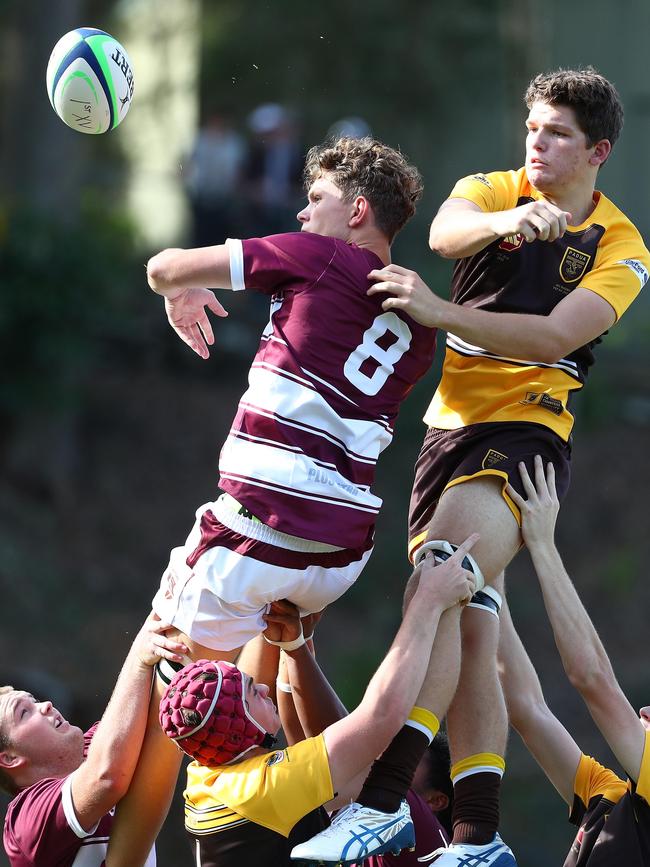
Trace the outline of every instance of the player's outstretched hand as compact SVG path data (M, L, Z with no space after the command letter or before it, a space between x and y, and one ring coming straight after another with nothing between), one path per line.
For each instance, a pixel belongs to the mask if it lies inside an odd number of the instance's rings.
M555 472L553 464L549 462L545 472L541 456L537 455L535 459L535 484L531 479L524 463L519 463L519 471L527 497L525 500L509 483L505 490L520 510L522 522L522 537L529 549L537 545L552 544L559 507L555 484Z
M479 534L474 533L464 541L448 559L442 562L436 560L434 556L426 556L418 567L420 571L418 589L417 593L423 591L436 602L442 605L444 609L450 608L457 604L465 605L470 600L475 590L475 581L473 573L463 568L462 563L465 556L472 548L480 538Z
M366 294L371 295L383 293L390 295L382 302L382 310L389 311L395 309L403 310L413 319L420 324L429 327L436 327L439 323L441 308L445 303L442 299L438 298L416 272L407 269L395 264L390 264L381 269L375 269L368 274L368 279L375 281Z
M162 658L178 663L187 664L191 661L188 655L190 651L185 644L167 637L165 633L174 627L162 621L155 613L151 611L133 642L133 650L141 662L147 666L153 666Z
M165 297L165 307L169 323L182 340L195 352L201 357L205 359L209 358L209 348L214 342L214 336L211 324L207 313L208 309L218 316L225 318L228 314L211 290L198 288L189 288L172 297Z
M536 240L552 242L564 235L571 217L570 213L564 211L552 203L545 200L539 200L504 211L496 212L492 215L493 227L496 234L503 237L522 235L526 241L530 243Z
M302 634L302 627L299 610L294 604L285 599L271 603L270 611L262 617L267 625L262 634L270 641L279 642L292 642Z

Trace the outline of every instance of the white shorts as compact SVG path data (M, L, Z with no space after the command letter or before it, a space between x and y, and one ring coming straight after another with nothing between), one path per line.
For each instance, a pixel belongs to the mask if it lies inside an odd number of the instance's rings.
M162 577L160 587L152 603L153 610L165 621L175 626L194 641L213 650L230 651L240 647L265 629L263 615L272 601L285 598L296 604L303 614L318 612L340 597L356 580L372 553L372 541L360 549L341 549L326 544L302 539L279 532L258 521L238 513L240 505L225 493L216 502L203 505L196 511L196 521L184 546L172 549L168 566Z

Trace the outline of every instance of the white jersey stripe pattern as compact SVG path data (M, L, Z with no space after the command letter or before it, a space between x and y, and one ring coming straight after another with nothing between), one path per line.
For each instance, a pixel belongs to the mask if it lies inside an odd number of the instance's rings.
M407 315L382 311L382 299L368 295L368 273L384 264L376 253L333 238L305 231L227 242L230 259L230 283L233 289L266 293L270 300L270 316L249 374L249 386L241 401L219 461L220 487L263 523L283 533L348 549L368 550L381 500L371 492L378 456L390 444L399 405L432 362L436 332L407 319Z
M577 363L564 358L555 363L546 363L538 361L516 359L491 353L478 346L473 345L463 340L452 333L448 333L446 343L449 348L463 355L489 358L494 360L505 361L511 364L524 367L530 366L559 369L576 379L581 380Z

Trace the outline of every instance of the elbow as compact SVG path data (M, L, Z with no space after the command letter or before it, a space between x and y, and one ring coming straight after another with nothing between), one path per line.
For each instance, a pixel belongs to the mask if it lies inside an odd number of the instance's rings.
M148 284L153 291L163 294L165 289L170 288L173 284L171 279L170 266L170 251L166 250L153 256L148 262L146 268Z
M594 648L593 652L586 652L573 658L562 657L566 675L571 684L582 696L587 701L593 697L597 698L618 688L618 683L609 659L603 648Z
M129 788L131 778L127 774L113 773L106 772L100 777L97 783L96 791L100 796L103 802L108 805L107 810L116 805L126 794Z
M506 700L508 717L510 725L519 733L523 740L526 740L527 735L535 728L535 720L547 710L547 706L542 698L536 699L530 696L521 695L515 696L511 694L506 694Z
M436 229L435 224L430 228L429 239L429 246L431 250L442 258L451 259L456 258L456 252L447 241L443 233Z
M540 732L545 729L548 719L553 715L542 697L538 699L533 699L519 703L514 706L508 705L509 722L512 727L519 735L525 744L529 745L534 743Z
M566 354L561 347L554 345L549 345L541 347L541 351L534 353L535 360L544 364L552 365L557 363L563 359Z

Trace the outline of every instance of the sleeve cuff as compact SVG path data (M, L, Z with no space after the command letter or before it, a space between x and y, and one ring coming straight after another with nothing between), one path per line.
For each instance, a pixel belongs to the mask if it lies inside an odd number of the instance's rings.
M230 263L231 286L233 291L242 291L246 289L244 278L244 265L243 246L241 240L228 238L225 242L229 253Z
M82 828L79 822L74 808L71 791L71 784L72 774L65 779L61 792L63 808L65 816L69 826L79 839L83 839L95 833L99 825L99 821L91 830L87 831Z

